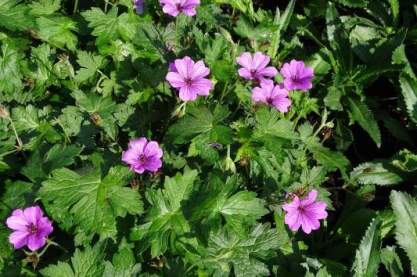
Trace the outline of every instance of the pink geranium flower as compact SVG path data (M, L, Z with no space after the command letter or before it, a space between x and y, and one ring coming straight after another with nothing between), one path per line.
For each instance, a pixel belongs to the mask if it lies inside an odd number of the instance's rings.
M187 56L182 59L176 59L173 65L170 65L170 72L167 73L166 79L170 84L173 87L179 90L179 96L181 100L186 101L194 101L199 95L203 96L207 96L212 88L212 81L204 77L209 76L210 70L205 65L203 61L194 62L190 57Z
M39 206L32 206L34 207L29 207L23 210L21 209L17 209L12 212L11 216L6 219L6 224L10 229L14 231L9 237L9 241L12 243L15 249L20 249L26 245L31 251L35 251L43 247L46 243L46 239L53 231L52 223L48 218L43 216L43 212Z
M284 77L284 85L286 89L291 90L299 90L306 91L312 88L312 79L314 75L314 70L310 67L306 67L303 61L291 60L291 63L286 63L282 66L280 74Z
M133 4L137 14L142 14L144 10L144 0L133 0Z
M250 80L255 80L259 82L263 81L267 78L272 78L276 76L278 72L276 68L272 66L267 66L270 61L270 57L261 53L262 52L257 52L252 56L250 53L246 52L237 58L237 63L243 67L238 70L239 75L244 78Z
M161 159L163 155L163 151L159 146L157 142L153 141L148 142L146 138L142 137L143 138L135 139L130 141L128 149L122 155L122 161L129 165L131 170L137 173L142 174L146 171L155 172L163 165Z
M255 87L252 91L252 100L257 103L264 103L268 105L273 107L281 112L286 113L291 105L291 101L288 97L288 91L279 85L274 85L274 82L271 80L265 80L261 82L260 87Z
M163 12L170 15L175 17L179 14L182 13L188 16L192 16L196 15L196 7L200 4L200 0L160 0L160 4L163 5Z
M295 194L293 201L290 203L282 206L283 210L287 212L285 216L285 222L289 227L293 231L297 231L301 227L303 231L307 234L311 233L311 231L319 229L320 225L319 220L327 218L326 203L321 201L316 202L317 194L317 190L312 190L307 197L301 200Z

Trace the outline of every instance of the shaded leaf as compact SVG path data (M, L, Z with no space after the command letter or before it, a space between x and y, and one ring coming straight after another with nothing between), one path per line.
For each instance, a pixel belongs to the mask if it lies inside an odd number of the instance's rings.
M392 191L390 197L391 202L394 213L396 218L396 222L395 235L397 242L405 251L407 255L411 262L411 266L413 274L417 274L417 252L415 251L417 248L417 219L414 214L417 214L417 201L412 197L406 193L394 191Z
M382 146L381 145L381 133L377 122L371 111L366 104L350 97L347 98L349 104L350 110L349 110L351 118L356 122L366 131L367 131L378 147Z
M380 249L381 239L379 229L381 226L381 221L377 216L368 228L356 252L355 259L353 266L354 276L363 276L372 277L377 275L377 273L380 261Z
M357 181L361 184L391 185L397 184L403 181L403 178L396 173L394 171L391 166L391 170L385 165L381 162L366 162L368 163L363 163L358 166L353 170L351 174L351 178Z

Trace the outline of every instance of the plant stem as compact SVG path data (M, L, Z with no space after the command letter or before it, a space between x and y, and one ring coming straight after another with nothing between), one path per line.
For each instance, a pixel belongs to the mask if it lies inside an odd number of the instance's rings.
M105 0L105 3L104 12L107 13L108 5L108 0Z
M78 6L79 0L75 0L73 11L73 15L74 14L77 12L78 8Z
M19 150L23 150L23 144L20 138L19 137L14 124L14 123L10 116L8 119L9 119L12 129L15 135L17 141L18 147Z

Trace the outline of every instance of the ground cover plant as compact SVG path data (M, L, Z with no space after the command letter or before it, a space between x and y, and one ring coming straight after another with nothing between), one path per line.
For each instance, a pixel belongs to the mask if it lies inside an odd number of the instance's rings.
M353 276L408 276L417 274L417 148L415 143L417 118L417 3L411 0L287 0L277 1L245 0L101 0L93 1L62 0L0 0L0 220L0 276Z

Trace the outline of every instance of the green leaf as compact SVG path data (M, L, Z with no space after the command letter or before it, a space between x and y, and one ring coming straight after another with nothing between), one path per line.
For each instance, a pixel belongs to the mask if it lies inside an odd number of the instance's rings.
M399 79L402 92L406 106L408 114L410 117L410 119L417 123L417 79L405 74L401 74Z
M67 137L75 136L80 132L81 128L81 124L84 120L82 113L79 108L72 106L67 106L62 110L62 114L58 117L57 121L58 123L64 131Z
M392 277L400 277L404 276L404 273L400 258L396 252L396 247L395 247L388 246L381 250L381 260L385 267Z
M97 45L100 45L104 43L108 43L109 41L117 38L118 36L119 21L118 16L118 9L115 5L108 13L105 13L99 8L94 7L87 11L81 13L84 18L89 22L88 26L93 29L91 34L97 37Z
M78 156L82 152L82 148L75 145L70 145L66 146L58 144L55 144L47 153L45 157L44 164L45 168L47 168L47 172L52 172L53 170L68 166L74 163L74 158Z
M269 212L265 207L265 203L263 200L256 198L256 193L246 191L242 191L237 193L228 199L226 201L219 211L226 216L234 216L232 215L241 216L252 216L259 217L264 215Z
M234 30L240 37L244 38L248 38L248 39L257 41L258 40L268 41L275 30L272 26L259 26L255 27L244 17L239 17L239 20L237 21L236 26Z
M408 114L410 117L410 119L417 123L417 78L407 57L405 51L405 44L401 44L394 52L392 58L392 63L399 64L403 65L403 70L399 78L402 93L405 103Z
M32 58L34 61L32 65L33 69L30 76L35 84L32 93L41 96L42 98L45 91L49 86L54 85L60 86L56 79L57 79L53 71L53 63L55 59L55 49L51 49L51 47L47 44L43 44L35 48L32 48Z
M340 16L336 8L334 3L329 1L327 5L326 14L327 32L327 36L331 47L334 51L341 70L349 71L352 67L352 61L353 59L347 32L346 31L340 19ZM338 68L335 69L339 70Z
M40 0L30 3L29 5L31 9L31 13L34 15L38 16L43 15L50 15L56 12L57 11L61 8L61 0Z
M378 124L373 115L373 114L366 104L355 99L350 97L347 98L349 104L350 110L349 110L351 118L356 122L366 131L367 131L378 147L382 146L381 145L381 135L380 130Z
M397 23L399 14L400 12L400 5L398 0L389 0L390 5L391 7L391 11L394 23Z
M29 14L29 10L28 6L24 4L18 4L23 1L17 0L0 0L0 26L10 30L11 31L25 31L28 29L33 27L34 23L34 18Z
M344 177L347 177L346 174L347 169L350 164L349 160L345 157L345 155L340 152L331 151L331 150L325 147L317 145L308 145L308 149L312 152L314 157L318 162L320 164L327 168L327 169L332 170L339 169Z
M6 101L2 95L4 93L11 96L11 99L13 99L13 94L22 90L23 88L22 77L23 79L20 66L19 61L22 57L17 48L15 48L12 44L4 43L1 45L2 54L0 57L0 72L3 74L0 74L0 100Z
M152 257L156 257L161 255L168 250L168 243L170 240L174 241L177 237L179 242L185 234L191 231L189 224L186 220L183 213L182 208L185 202L189 199L194 188L194 184L197 178L197 170L185 170L184 174L177 174L174 178L166 177L163 190L147 190L147 198L152 206L149 210L146 219L146 223L140 226L135 227L132 231L131 237L135 240L141 240L142 249L147 249L150 245ZM184 238L189 243L194 243L188 238Z
M271 276L267 266L263 263L263 259L267 258L278 250L281 241L280 236L276 230L272 229L266 224L263 225L259 224L250 231L245 233L244 237L238 237L235 232L227 229L223 229L219 232L210 234L208 245L200 250L201 262L205 267L208 272L210 272L210 276L229 276L232 269L237 277L250 276Z
M226 221L237 218L242 226L244 222L253 224L264 215L268 213L268 211L265 207L265 201L256 197L256 193L247 191L240 191L236 193L238 183L238 179L234 177L229 178L225 181L217 176L211 176L208 183L198 190L198 194L194 195L195 202L196 204L191 203L187 210L191 214L190 219L194 222L198 222L201 224L208 224L213 227L212 223L220 220L220 215L224 216ZM207 233L209 230L207 227Z
M392 169L392 165L390 169L386 164L380 162L366 162L368 163L363 163L358 166L353 170L351 174L351 178L362 184L388 185L392 185L397 184L403 181L403 178L396 173Z
M137 276L141 270L141 264L136 264L135 256L133 251L134 245L132 244L128 244L124 238L120 244L119 244L117 252L113 255L112 263L108 261L105 262L105 269L102 277L111 277L115 276L120 277L132 277Z
M51 17L41 17L36 20L38 27L38 32L39 38L47 42L53 46L59 48L66 48L72 51L76 50L77 43L78 41L77 36L72 32L77 32L78 30L76 23L68 17L60 16L53 16Z
M134 277L138 276L142 269L141 264L137 264L131 265L127 268L118 268L116 267L111 263L107 261L105 263L105 269L103 274L102 277L115 277L113 276L122 277Z
M104 269L104 265L103 261L105 257L104 247L104 243L100 243L92 247L88 246L82 252L80 249L76 249L71 261L67 263L59 261L56 265L50 265L40 271L43 276L48 277L54 277L58 276L63 277L92 276L102 276Z
M21 173L34 182L43 181L53 170L68 166L74 163L74 158L82 152L82 148L75 145L70 145L66 146L58 144L56 144L46 152L45 148L50 146L43 144L32 154L29 160L26 165L22 168Z
M280 113L274 109L262 108L256 114L256 119L257 123L256 125L256 129L254 133L255 138L261 139L266 136L284 139L289 140L294 140L298 138L297 134L293 130L293 124L291 121L284 119L280 119Z
M75 79L78 83L82 83L94 77L98 74L98 70L103 68L106 64L105 58L103 56L97 55L84 51L79 51L78 54L77 62L81 67L76 73Z
M117 112L118 106L112 99L111 97L103 97L97 94L92 93L86 94L80 90L74 90L71 95L76 100L76 104L80 107L80 110L88 113L92 122L96 125L102 127L107 134L108 134L110 138L115 139L117 134L116 123L117 123L114 114Z
M417 248L417 219L415 215L417 214L417 201L412 197L406 193L394 191L392 191L390 197L391 202L392 206L396 219L395 237L399 246L400 244L401 248L403 248L411 262L411 266L413 274L417 274L417 252L415 251Z
M272 37L271 45L270 45L268 50L268 54L272 59L276 57L279 47L279 45L281 41L281 33L286 31L287 28L289 24L294 10L295 4L295 0L291 0L288 4L283 14L281 16L279 10L277 7L274 23L277 25L276 30Z
M205 134L210 137L212 133L212 135L216 135L216 131L219 127L230 129L221 123L229 115L229 111L225 107L219 106L215 107L214 111L210 111L207 107L203 106L188 106L187 109L187 113L184 117L180 119L168 129L167 138L175 144L182 144L187 143L193 138L200 134ZM225 137L221 136L223 137L218 137L220 143L224 143L229 140L223 141Z
M35 198L35 192L33 184L31 183L20 181L14 181L6 180L4 187L4 191L0 198L0 220L5 219L14 209L24 207L32 204Z
M337 87L332 86L328 88L328 91L326 97L324 98L324 102L326 106L330 108L331 110L342 111L343 111L343 107L341 103L341 99L343 95L343 90Z
M225 82L229 81L230 77L234 75L235 73L235 69L234 65L229 62L231 61L225 60L218 60L214 62L213 62L211 67L212 73L216 79L216 80L220 81Z
M366 8L368 4L368 0L337 0L335 1L345 6L353 8Z
M380 261L380 255L381 239L379 230L381 226L381 221L377 216L368 228L356 252L355 259L353 266L354 276L358 276L369 277L377 276L378 269Z
M15 124L16 129L19 133L25 131L30 131L37 130L40 126L40 120L38 114L39 111L33 106L29 105L25 107L19 107L13 108L11 115Z
M65 229L72 227L76 228L76 242L88 241L95 234L100 235L100 240L108 237L113 238L117 235L116 220L119 217L125 217L127 214L138 215L143 212L143 205L138 192L126 186L129 182L132 175L128 168L119 166L111 168L106 177L102 178L97 172L92 172L81 175L68 169L59 169L52 172L51 178L43 182L39 194L42 201L53 218L56 221Z

